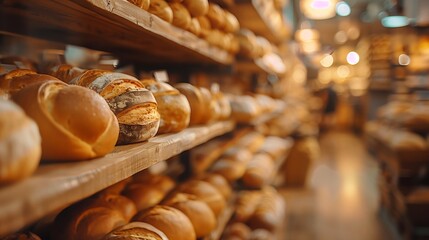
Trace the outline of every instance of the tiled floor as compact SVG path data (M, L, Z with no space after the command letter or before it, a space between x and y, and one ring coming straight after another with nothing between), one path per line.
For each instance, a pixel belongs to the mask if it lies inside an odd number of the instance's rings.
M367 153L361 140L350 133L340 132L332 132L321 136L321 158L314 164L310 174L307 189L283 190L285 197L288 211L286 227L286 240L394 240L399 239L388 230L378 216L378 194L377 183L378 173L376 164Z

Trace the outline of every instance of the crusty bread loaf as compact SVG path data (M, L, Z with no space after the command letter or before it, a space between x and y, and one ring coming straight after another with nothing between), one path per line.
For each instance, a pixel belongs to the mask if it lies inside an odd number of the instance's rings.
M49 81L31 85L16 93L11 98L23 108L27 115L34 119L38 125L42 138L42 158L49 161L82 160L102 156L112 151L117 140L119 131L117 119L111 111L105 100L96 93L83 87L67 85L59 81Z
M105 194L90 200L86 203L89 208L90 205L106 207L119 211L127 222L131 220L133 216L137 213L137 209L136 206L131 200L124 196L116 194Z
M202 95L199 89L190 84L186 83L180 83L175 85L175 88L179 90L183 95L185 95L190 105L191 110L190 121L190 125L200 124L204 118L204 114L207 112L203 109L208 107L204 105L204 100Z
M252 216L256 210L263 195L261 191L244 191L239 194L239 195L236 202L236 206L234 216L234 220L238 222L247 222Z
M209 4L208 0L184 0L183 2L186 7L189 11L190 13L193 17L197 17L205 15L208 12Z
M207 173L198 179L209 183L213 186L223 195L226 201L230 198L232 191L230 184L228 182L222 175L218 174L211 173Z
M38 127L34 121L25 115L24 111L11 101L0 99L0 184L12 182L26 177L32 174L36 169L39 163L41 155L41 138L39 132Z
M201 32L201 27L199 21L197 20L199 19L193 18L192 17L191 22L187 29L188 31L196 35L196 36L200 36Z
M175 185L173 180L167 176L159 175L148 175L147 177L135 180L128 184L125 188L122 193L125 196L129 198L134 202L137 207L139 211L152 207L161 202L168 193L172 190Z
M205 111L201 120L200 121L201 124L204 124L217 120L220 115L220 107L217 103L212 97L212 94L207 88L201 87L199 89L202 96L204 109Z
M215 229L217 222L216 218L213 212L208 205L204 202L199 200L193 195L181 193L177 193L163 203L165 205L173 207L181 211L188 217L192 224L194 228L197 238L202 237L207 235Z
M230 182L233 182L241 178L245 172L247 164L251 160L252 156L251 152L245 149L235 147L227 150L221 158L215 162L211 168L211 172L216 173L221 175Z
M229 95L228 98L230 102L232 113L231 115L233 119L239 122L249 123L261 114L260 109L256 101L253 97L249 96L233 96Z
M224 10L218 5L214 3L209 3L209 7L208 10L207 15L206 15L210 22L212 27L218 29L223 29L226 21L225 14Z
M197 17L197 19L200 25L201 29L200 36L204 38L207 37L212 29L211 24L209 20L206 16L199 16L201 17Z
M196 240L196 236L195 231L191 222L185 214L178 210L172 207L159 205L142 212L141 212L135 216L134 220L140 222L144 222L149 224L160 230L167 236L169 240Z
M206 203L217 217L224 209L226 205L226 201L220 192L214 187L210 184L206 182L198 180L191 180L184 183L178 188L177 192L185 193L195 195L197 199L202 201Z
M47 75L42 74L38 74L31 70L21 69L17 69L19 70L14 70L0 77L0 87L4 92L13 94L13 93L33 84L49 81L60 81L54 77Z
M262 134L256 131L254 131L247 134L240 139L238 144L237 145L238 147L242 147L245 148L252 153L256 153L262 146L264 144L265 138Z
M84 70L73 66L68 64L60 64L62 65L55 66L52 68L48 74L57 78L63 81L63 82L68 83L73 79L80 75L84 72Z
M275 168L274 162L268 154L264 153L259 153L254 155L247 165L246 170L241 180L243 184L247 187L252 188L260 188L270 183L274 176L274 172Z
M158 133L162 134L163 133L178 132L184 129L189 125L191 113L191 109L188 101L186 97L177 90L168 84L163 82L158 82L154 80L143 80L142 83L146 89L150 90L153 94L157 102L157 109L160 114L161 119L159 128Z
M226 32L233 33L237 32L240 28L240 25L238 20L231 12L224 10L225 22L224 29L222 29Z
M118 119L120 131L119 133L118 144L126 144L144 141L152 137L157 133L160 121L160 116L157 110L157 103L152 93L146 89L140 81L134 77L126 74L110 72L104 70L92 69L84 72L70 81L70 83L86 87L95 91L101 95L107 102Z
M183 29L187 29L191 23L191 16L187 8L181 3L175 2L171 2L173 3L169 3L169 5L173 12L173 17L172 24Z
M111 232L102 239L105 240L169 240L165 234L161 231L153 226L149 224L141 222L132 222L118 228Z
M231 108L230 104L228 100L222 92L216 92L212 93L213 100L216 101L220 111L218 116L218 120L225 120L230 118L231 114Z
M148 11L153 14L166 21L169 23L172 23L173 19L173 11L166 1L162 0L151 0L150 3L150 5Z
M148 10L151 2L151 0L126 0L129 2L145 10Z

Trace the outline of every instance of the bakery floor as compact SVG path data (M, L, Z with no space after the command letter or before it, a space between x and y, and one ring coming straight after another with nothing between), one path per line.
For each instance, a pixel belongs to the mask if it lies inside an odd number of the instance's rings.
M282 190L286 200L287 208L287 214L285 240L392 240L400 239L396 232L380 214L378 203L379 196L377 183L378 173L377 165L366 151L363 141L360 137L348 132L340 132L336 131L323 134L320 138L321 158L315 162L309 174L308 186L304 189L286 189Z

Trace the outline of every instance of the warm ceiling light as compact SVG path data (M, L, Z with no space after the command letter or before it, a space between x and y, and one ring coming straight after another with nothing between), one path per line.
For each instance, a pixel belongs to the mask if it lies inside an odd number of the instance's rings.
M409 23L409 18L404 16L387 16L383 18L382 17L381 22L384 27L391 28L395 28L407 26Z
M313 29L301 29L296 31L295 36L296 40L301 42L305 42L317 40L320 38L319 33L317 30Z
M346 16L350 15L351 11L351 10L350 6L345 2L343 1L336 3L336 13L340 16Z
M408 55L404 54L400 54L398 59L398 63L403 66L406 66L410 64L410 57Z
M331 67L333 64L334 60L332 55L327 55L321 59L320 62L321 65L326 68Z
M359 62L360 58L358 53L352 51L348 53L346 58L347 62L351 65L355 65Z
M335 16L335 7L337 0L301 0L300 3L300 7L302 12L305 16L306 17L310 19L314 19L318 20L331 18Z

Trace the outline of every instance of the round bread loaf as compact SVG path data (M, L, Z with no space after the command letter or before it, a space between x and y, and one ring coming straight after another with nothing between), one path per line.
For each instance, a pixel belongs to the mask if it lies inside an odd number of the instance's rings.
M42 74L38 74L31 70L21 69L17 69L19 70L14 70L0 77L0 88L5 92L13 94L13 93L33 84L49 81L60 81L54 77L47 75Z
M118 123L116 118L103 98L93 91L79 86L70 86L58 81L49 81L31 85L13 95L12 99L25 110L26 113L35 120L39 127L42 138L42 158L48 161L83 160L103 156L113 150L118 137Z
M124 196L116 194L105 194L105 195L98 196L100 197L94 199L93 202L94 206L99 206L108 207L121 213L127 222L131 220L133 216L137 213L137 209L136 206L131 200Z
M231 114L231 107L229 102L227 98L220 92L214 92L212 95L214 100L217 104L218 105L220 110L218 118L220 120L225 120L230 118Z
M158 133L162 134L163 133L178 132L184 129L189 125L191 113L191 109L188 101L186 97L177 90L168 84L163 82L158 82L154 80L143 80L142 83L146 89L150 90L153 94L156 100L157 104L157 109L160 114L160 124L159 128Z
M153 226L149 224L141 222L132 222L118 228L113 231L104 237L103 240L169 240L165 234L161 231Z
M209 183L213 186L222 194L226 201L227 200L228 200L231 195L232 191L231 187L228 182L223 176L219 174L207 173L198 180L201 180Z
M205 202L211 209L216 216L220 216L218 215L225 209L226 203L225 199L219 191L214 187L210 184L206 182L198 180L191 180L184 183L178 188L178 192L190 194L196 196L198 200Z
M34 121L25 115L24 111L11 101L0 99L0 184L13 182L31 175L36 169L39 163L41 155L41 139L38 127Z
M193 17L197 17L205 15L208 11L209 7L209 3L208 0L184 0L183 2Z
M183 29L187 29L190 26L191 22L191 16L189 12L183 4L177 2L169 3L169 4L173 12L173 17L172 24Z
M145 10L148 10L151 2L151 0L126 0L129 2Z
M204 202L199 200L193 195L181 193L177 193L170 198L163 204L169 206L176 208L182 212L188 217L192 224L194 228L197 238L202 237L207 235L215 229L217 222L216 218L213 212L208 205Z
M200 121L200 123L205 124L213 121L217 119L220 114L220 108L218 104L213 100L211 92L206 88L200 87L199 89L203 98L203 106L205 106L205 113Z
M135 216L134 220L140 222L144 222L149 224L160 230L167 236L169 240L195 240L196 236L195 231L192 224L189 219L185 214L178 210L172 207L159 205L142 212L141 212Z
M153 14L166 21L169 23L172 23L173 19L173 11L166 1L162 0L151 0L150 5L148 11Z
M101 95L107 102L112 111L115 113L119 123L119 130L118 144L126 144L144 141L156 135L160 122L160 116L157 110L157 103L152 93L145 88L140 81L132 76L120 73L109 72L104 70L92 69L94 70L88 70L72 80L70 83L86 87L95 91Z
M175 88L179 90L183 95L185 95L189 103L191 110L190 121L190 125L200 124L205 117L206 111L204 110L206 107L204 99L200 90L192 85L187 83L180 83L175 85Z

